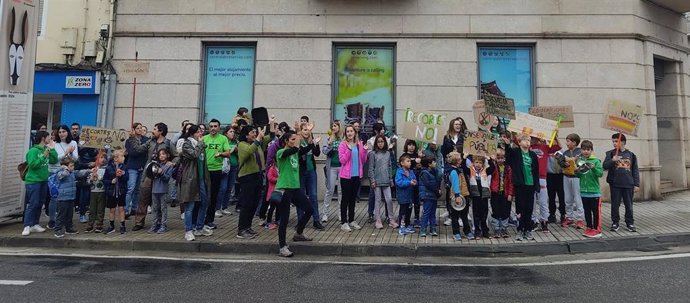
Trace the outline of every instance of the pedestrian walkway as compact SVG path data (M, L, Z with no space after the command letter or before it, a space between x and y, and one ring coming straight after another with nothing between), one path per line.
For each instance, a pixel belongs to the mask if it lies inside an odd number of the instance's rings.
M690 192L681 192L669 196L663 201L638 202L634 204L636 233L628 232L623 224L618 232L610 232L610 203L603 204L602 239L589 239L582 236L582 230L551 223L549 233L535 232L535 241L524 242L516 241L514 227L510 229L511 238L471 240L453 241L452 227L442 225L443 219L439 219L439 237L420 237L419 232L403 236L398 234L398 230L386 226L383 230L376 229L372 223L367 223L367 202L357 203L355 220L364 228L350 232L341 231L337 213L334 209L328 216L329 220L324 231L314 230L310 221L304 232L306 236L313 238L313 242L291 243L296 214L292 211L287 243L298 252L310 254L397 255L409 255L466 253L470 255L496 255L502 252L545 254L562 252L566 253L609 250L642 249L660 244L673 245L690 244ZM63 239L54 239L52 232L34 233L27 237L21 237L22 224L18 221L0 224L0 244L4 246L92 247L127 249L133 250L142 249L184 251L197 251L202 250L255 253L260 252L268 253L277 251L277 230L268 230L259 226L259 219L255 217L253 229L260 232L254 240L236 239L238 214L228 215L215 219L219 227L211 237L199 237L191 243L184 240L182 220L177 208L169 208L169 232L161 235L147 233L148 226L143 230L132 232L133 220L127 222L128 233L122 236L118 233L109 235L83 232L85 225L78 223L78 216L74 221L81 234L68 235ZM446 210L440 206L437 216ZM45 225L47 218L41 217L41 224Z

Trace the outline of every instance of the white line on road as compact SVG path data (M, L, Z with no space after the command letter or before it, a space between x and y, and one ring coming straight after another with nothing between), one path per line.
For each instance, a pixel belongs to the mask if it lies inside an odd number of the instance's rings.
M15 280L0 280L0 285L7 285L20 286L24 286L34 282L33 281Z
M225 263L246 264L280 264L291 263L314 264L347 265L372 266L409 266L432 267L523 267L546 266L571 265L614 263L669 259L686 258L690 257L690 253L684 253L644 256L613 258L568 260L562 261L552 261L538 262L481 264L463 263L433 263L411 262L376 262L313 260L280 259L272 260L264 259L254 260L232 259L222 259L200 258L147 256L129 255L123 256L76 254L52 253L12 252L0 252L0 255L13 256L34 256L57 257L72 257L87 258L110 259L131 259L176 261L199 262Z

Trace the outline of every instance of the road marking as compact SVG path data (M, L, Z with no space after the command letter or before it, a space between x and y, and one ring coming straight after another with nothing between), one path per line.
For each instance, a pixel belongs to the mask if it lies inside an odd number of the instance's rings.
M5 285L24 286L29 284L34 282L33 281L15 280L0 280L0 285Z
M351 265L366 266L407 266L430 267L524 267L547 266L578 265L591 264L614 263L656 260L684 258L690 257L690 253L684 253L616 258L588 259L536 262L483 264L461 263L433 263L411 262L376 262L313 260L280 259L272 260L268 259L256 260L230 259L217 259L193 257L170 257L130 255L122 256L78 254L52 253L12 252L0 252L0 255L11 256L27 256L60 257L91 258L98 259L132 259L151 260L174 261L200 262L221 263L248 264L284 264L288 263L301 264Z

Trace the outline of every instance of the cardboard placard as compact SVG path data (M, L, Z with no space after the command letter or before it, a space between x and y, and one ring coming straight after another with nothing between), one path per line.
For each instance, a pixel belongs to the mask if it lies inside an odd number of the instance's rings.
M473 105L473 110L474 120L480 130L489 130L491 127L495 117L487 112L484 100L477 100Z
M104 149L112 149L117 150L125 148L125 142L129 137L129 133L124 130L120 130L83 126L79 142L80 147Z
M486 109L488 113L496 116L512 120L516 117L515 109L514 100L509 98L488 94L484 94L483 99L485 102Z
M639 105L633 104L618 100L611 100L606 106L604 110L604 115L602 121L602 128L609 129L618 132L633 136L637 136L638 129L643 113L643 108Z
M524 134L541 139L550 140L557 129L557 122L552 120L530 115L526 113L518 112L516 114L516 119L509 121L508 130L520 134Z
M491 156L496 154L498 147L498 135L491 133L479 131L479 132L470 131L466 131L464 135L464 141L463 152L468 155L472 155Z
M559 117L561 118L559 128L571 128L575 127L575 125L572 105L568 105L564 106L543 106L531 107L529 110L529 114L535 116L545 118L551 120L558 121Z
M442 134L439 134L445 125L444 124L446 120L446 116L441 114L421 111L413 111L408 108L405 113L405 118L403 128L403 136L408 139L411 139L426 143L433 143L437 144L442 141Z

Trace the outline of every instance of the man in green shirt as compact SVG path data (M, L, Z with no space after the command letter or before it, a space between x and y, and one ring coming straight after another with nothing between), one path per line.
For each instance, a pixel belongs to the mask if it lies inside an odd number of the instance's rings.
M209 199L209 203L204 224L211 229L216 229L216 225L214 223L215 215L223 174L222 170L223 166L223 158L229 157L231 151L227 136L220 134L220 121L216 119L212 119L209 123L210 133L202 138L202 140L206 148L207 169L208 168L211 186L211 190Z
M43 232L46 230L39 225L41 208L47 198L49 173L48 169L48 165L58 163L58 157L57 153L54 149L55 144L48 133L44 131L38 131L34 138L34 146L30 148L26 155L27 171L24 181L25 183L27 207L24 216L24 227L22 235L27 236L32 232Z

